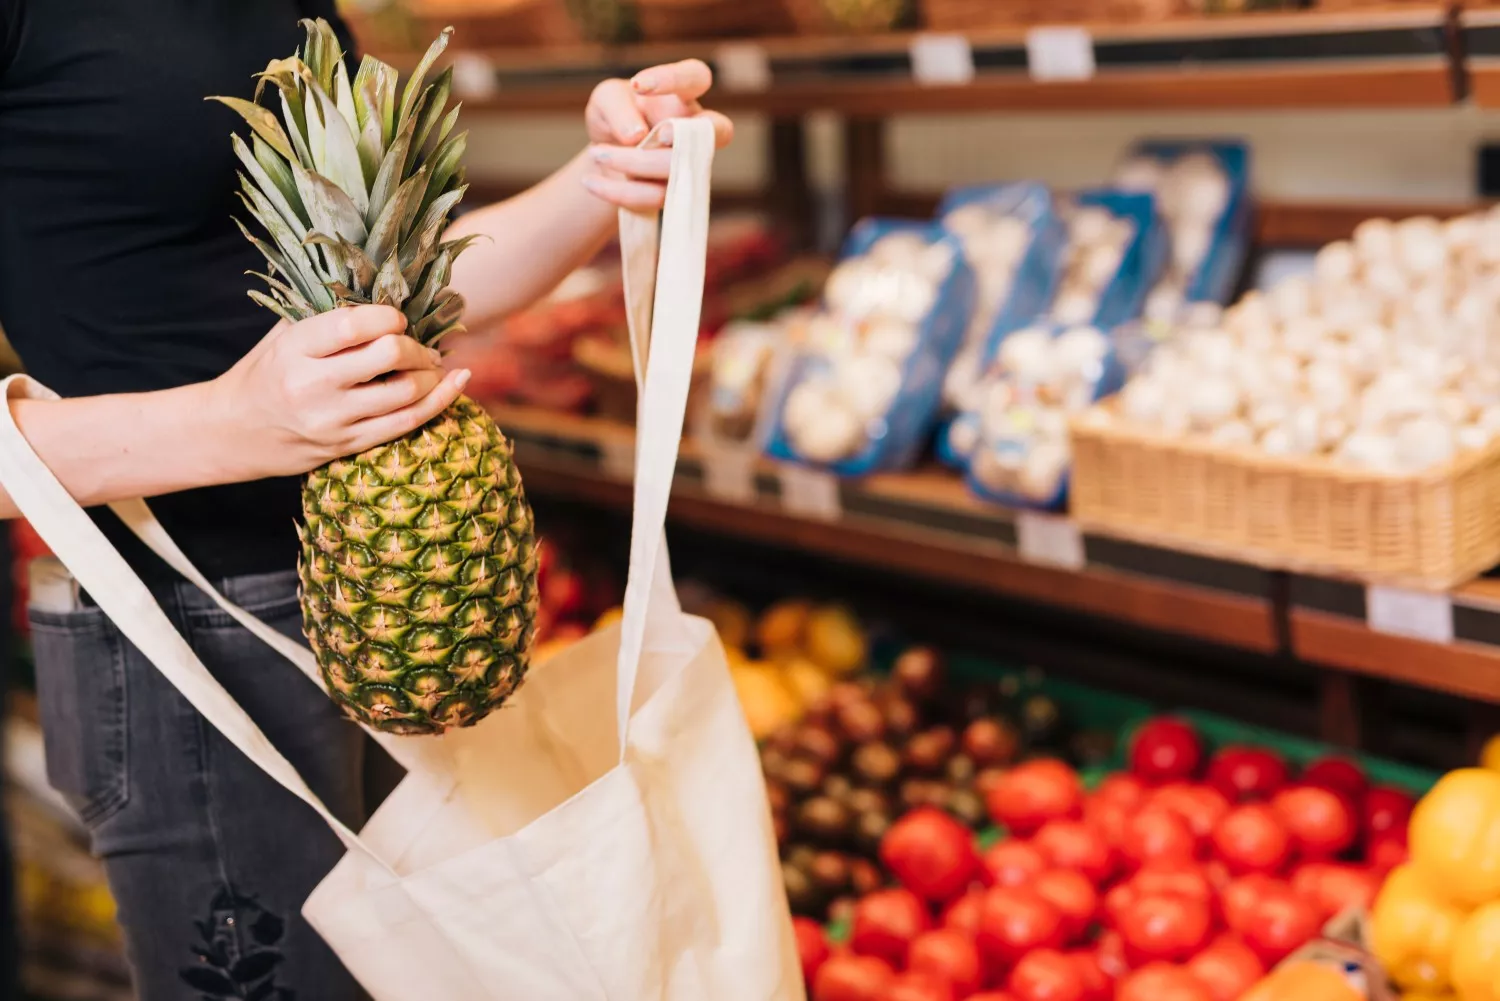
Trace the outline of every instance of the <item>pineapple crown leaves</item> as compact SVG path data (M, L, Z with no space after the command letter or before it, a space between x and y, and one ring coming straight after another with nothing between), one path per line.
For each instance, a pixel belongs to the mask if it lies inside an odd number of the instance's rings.
M304 20L306 44L290 58L272 60L258 77L254 99L211 97L236 111L251 126L249 141L232 134L232 146L240 164L241 202L263 232L258 235L238 219L241 230L268 260L267 273L251 272L267 286L249 293L253 300L292 322L347 304L384 304L403 310L411 334L427 345L460 328L463 298L448 286L454 260L472 238L444 242L441 237L466 189L462 164L468 133L455 131L460 106L447 107L452 91L452 68L427 79L452 34L449 27L433 42L399 94L397 70L367 54L352 80L336 35L326 20ZM261 103L269 87L278 93L280 116Z

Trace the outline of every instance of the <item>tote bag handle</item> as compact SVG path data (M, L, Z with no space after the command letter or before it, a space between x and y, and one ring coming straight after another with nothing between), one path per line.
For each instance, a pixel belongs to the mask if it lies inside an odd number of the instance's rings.
M705 274L711 174L716 139L711 123L703 119L678 119L657 128L641 146L659 146L659 131L669 125L673 130L671 171L659 227L655 214L620 211L622 273L638 393L631 548L617 668L617 730L623 754L644 651L690 651L694 646L685 633L667 554L665 520L684 425L700 321Z

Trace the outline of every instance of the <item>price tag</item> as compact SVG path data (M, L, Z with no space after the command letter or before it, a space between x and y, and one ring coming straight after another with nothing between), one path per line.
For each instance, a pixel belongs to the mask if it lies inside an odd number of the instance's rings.
M783 466L780 472L781 499L784 510L791 515L820 521L835 522L841 520L842 512L839 480L836 476L822 471L793 466Z
M703 449L702 458L705 491L714 499L730 503L745 505L754 504L757 498L756 473L758 454L754 449L735 448L719 446Z
M716 78L727 90L735 92L763 92L771 87L772 79L771 64L766 50L760 45L753 43L727 43L718 48L713 58Z
M1038 27L1028 31L1026 40L1029 73L1036 81L1074 81L1091 79L1096 73L1095 53L1091 35L1086 29L1073 27Z
M1016 517L1017 547L1022 561L1075 571L1084 569L1086 560L1083 536L1077 524L1068 518L1031 512L1019 512Z
M606 476L612 479L630 482L634 481L635 465L635 450L634 441L630 439L608 437L600 442L600 458L602 470Z
M970 84L976 75L972 49L967 38L960 34L941 34L929 33L917 35L911 42L909 53L914 81L923 86L952 86Z
M494 69L488 59L474 52L459 52L454 55L452 62L453 77L452 86L454 94L461 99L481 99L492 96L498 91L499 87Z
M1440 643L1451 643L1454 638L1454 623L1451 599L1447 594L1417 591L1373 585L1366 589L1366 614L1368 627L1377 632L1404 636Z

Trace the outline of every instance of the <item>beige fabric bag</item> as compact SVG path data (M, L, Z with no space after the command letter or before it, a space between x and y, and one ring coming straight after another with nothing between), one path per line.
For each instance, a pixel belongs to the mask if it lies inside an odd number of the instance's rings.
M538 666L511 705L472 728L435 738L375 736L410 772L363 830L355 833L336 820L191 652L144 586L22 438L7 406L0 424L0 482L71 573L127 636L222 733L278 782L322 814L349 850L304 905L304 913L376 1001L802 1001L804 995L756 749L739 709L722 648L710 624L680 612L665 550L664 520L681 434L701 305L713 136L707 122L674 121L673 165L657 258L656 219L620 213L635 356L644 362L653 272L659 301L641 398L629 580L623 621ZM313 656L218 596L165 534L142 501L113 506L139 536L251 630L317 681ZM7 397L53 395L22 376L5 383Z

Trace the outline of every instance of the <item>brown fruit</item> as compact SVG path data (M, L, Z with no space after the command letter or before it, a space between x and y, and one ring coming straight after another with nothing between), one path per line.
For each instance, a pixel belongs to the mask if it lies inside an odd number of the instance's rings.
M945 727L937 727L914 735L908 742L903 753L903 763L912 774L934 776L942 773L954 749L956 741L952 730Z
M883 811L872 811L857 816L854 825L854 841L859 848L872 855L878 851L881 842L892 823L890 815Z
M943 688L945 672L941 655L932 647L913 647L900 654L893 665L892 674L898 687L907 697L919 702L927 702L936 698Z
M887 795L879 790L868 788L854 788L845 800L845 805L856 815L872 812L889 813L890 809L890 801Z
M791 654L799 650L803 643L808 619L812 612L812 604L803 600L787 600L772 605L761 617L756 629L756 636L764 654L768 656Z
M1020 746L1020 736L1016 729L1004 721L992 718L977 719L965 729L961 741L962 749L980 769L993 766L1005 766L1014 762Z
M959 754L950 758L945 769L945 775L948 781L957 786L967 786L971 785L977 773L977 769L972 759L965 754Z
M859 744L880 740L885 736L885 719L879 708L866 698L858 701L851 701L838 707L835 717L839 731L852 743Z
M796 810L795 825L798 832L819 844L827 846L836 846L847 840L851 832L851 813L844 805L833 799L823 796L817 796L803 802Z
M904 810L909 811L925 806L943 807L952 791L948 785L940 781L916 778L908 780L902 783L899 791L898 800Z
M789 791L796 796L810 796L821 787L827 771L816 762L803 758L794 758L787 761L779 777Z
M794 754L811 759L826 767L831 766L842 756L843 747L838 737L828 728L817 725L806 725L799 728L794 739Z
M984 799L972 789L957 789L950 796L947 805L947 810L969 827L977 829L988 823L988 815Z
M773 830L777 843L779 847L784 847L788 840L790 833L790 828L788 820L784 813L775 813L772 818L773 820Z
M851 882L855 893L860 896L866 895L880 888L884 884L884 879L878 866L867 859L855 858L850 860L850 868Z
M845 857L833 852L820 852L808 867L808 875L816 887L821 891L831 896L835 896L848 892L851 886L852 873L849 863Z
M793 912L806 916L816 916L826 899L818 890L807 873L793 864L785 863L781 867L789 904Z
M851 758L851 767L855 776L864 784L875 786L887 786L899 777L902 763L900 754L893 748L882 742L875 741L858 745Z
M920 717L916 706L902 695L887 695L882 701L881 706L885 719L887 734L897 738L905 737L915 732L920 723Z
M983 797L988 798L990 791L1004 781L1006 773L1004 768L992 767L983 769L976 775L973 785L974 791Z
M845 803L854 790L853 784L848 777L842 774L832 774L825 779L821 791L822 795Z
M768 780L766 784L767 799L773 813L784 813L790 805L790 797L785 787L774 780Z

